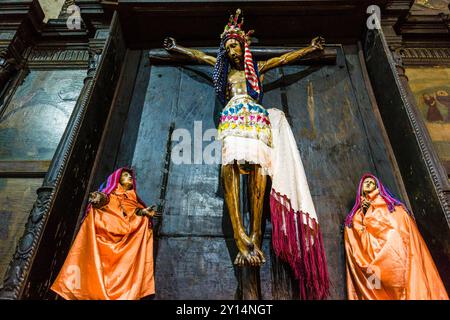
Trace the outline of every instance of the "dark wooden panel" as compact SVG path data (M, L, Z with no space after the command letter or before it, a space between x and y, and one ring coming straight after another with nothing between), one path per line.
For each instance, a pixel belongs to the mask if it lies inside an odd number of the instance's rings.
M360 64L358 46L344 46L346 67L349 75L353 93L355 98L360 116L359 116L373 162L373 173L382 180L384 185L403 198L405 195L400 193L401 187L401 181L397 181L394 172L394 167L389 158L386 144L383 138L383 133L378 120L376 117L374 108L368 94Z
M0 177L44 177L50 165L50 160L46 161L0 161Z
M2 279L15 250L19 239L22 235L25 229L25 224L27 220L29 212L36 198L36 190L41 186L43 179L39 178L35 179L31 178L21 179L23 178L0 178L0 276Z
M242 9L245 15L245 28L256 30L255 36L260 40L258 44L269 45L290 45L306 44L313 36L322 35L334 43L339 43L344 37L348 41L360 37L366 26L367 15L366 10L369 5L375 4L383 8L388 1L384 0L360 1L323 1L319 0L301 1L239 1L183 1L181 5L175 1L145 1L122 0L113 8L119 12L127 43L132 48L159 48L164 37L172 36L182 41L189 41L188 46L196 46L218 45L218 37L222 32L230 13L234 13L237 7Z
M202 224L188 224L194 229L184 230L187 225L183 220L192 219L200 220L204 217L208 219L217 218L218 227L222 225L222 218L224 209L220 179L220 159L221 155L220 144L216 143L218 147L217 154L218 163L208 165L203 157L203 152L208 144L211 144L211 140L203 142L203 134L210 129L215 129L215 123L217 114L213 111L221 109L215 99L215 93L211 83L206 78L212 70L212 67L198 67L180 68L179 92L174 116L175 130L182 130L192 138L191 147L190 163L175 164L173 154L169 177L166 204L166 214L179 216L178 223L172 224L163 224L162 231L171 233L182 231L197 234L207 230ZM173 148L178 143L173 142Z
M177 69L162 67L152 67L150 75L150 80L146 94L139 126L139 130L136 142L132 164L137 173L137 190L144 201L150 204L159 202L163 164L166 152L166 146L169 132L169 128L175 114L179 91L179 82L180 74Z
M5 160L48 160L52 158L63 133L81 90L86 70L32 70L26 77L22 84L18 87L9 103L2 111L0 115L0 159Z
M341 231L343 219L350 208L355 194L356 185L361 174L366 171L371 171L373 166L362 124L358 115L357 105L346 68L343 52L338 50L337 65L313 70L309 67L295 66L281 69L286 78L295 80L295 82L289 81L286 87L287 113L291 121L292 129L298 145L322 230L331 282L331 298L338 299L345 298L345 285L344 260L342 236Z
M138 124L134 122L133 114L130 110L131 101L134 93L135 82L138 70L142 61L142 51L128 50L124 58L124 63L119 80L118 87L111 103L112 107L105 126L97 156L95 161L93 170L95 173L91 178L88 185L88 189L92 191L97 189L115 169L117 161L125 152L118 152L122 143L121 137L128 137L130 128L134 131L138 130ZM124 166L130 166L132 161L128 161ZM84 200L87 203L87 194Z
M155 278L157 291L157 299L236 299L238 284L235 277L234 270L231 258L229 254L228 248L233 245L234 240L229 240L222 238L197 237L165 238L159 239L159 253L157 257L156 272Z
M345 265L342 236L342 221L353 205L357 183L364 172L371 172L378 175L394 193L398 194L397 184L378 125L375 119L361 74L357 52L354 45L345 54L342 48L338 48L337 66L324 66L308 75L307 69L312 67L293 66L283 69L285 77L300 78L287 87L288 114L292 120L292 128L300 151L324 238L325 246L332 285L330 298L341 299L345 298Z
M141 58L136 77L130 104L129 109L123 131L123 135L120 141L120 151L117 156L116 163L115 161L116 167L130 166L132 164L134 152L139 131L139 124L140 126L142 112L147 94L146 94L150 76L150 67L148 63L148 59L141 50ZM100 177L100 179L104 179L106 177ZM96 183L101 183L98 179Z
M151 68L151 74L141 118L141 122L133 158L133 166L137 171L137 180L139 194L148 202L164 205L164 213L156 269L161 271L158 277L163 279L158 287L158 297L166 299L171 298L181 299L206 298L205 291L201 288L207 283L214 282L219 273L225 281L216 283L212 288L221 287L215 298L234 299L237 284L231 259L227 249L230 245L230 241L224 241L222 228L223 212L223 202L219 178L219 164L171 164L167 184L167 197L161 200L160 190L163 184L164 164L169 128L173 124L175 130L184 130L194 138L194 129L201 144L204 132L208 129L215 128L216 119L214 91L208 79L211 68L198 66L185 68L155 67ZM209 256L214 256L215 252L221 256L214 259L218 264L209 270L199 262L206 264ZM174 255L176 261L184 260L183 264L167 263L167 255ZM196 160L192 147L191 161L201 161L201 148ZM201 127L194 128L194 121L201 121ZM183 252L183 257L176 258L177 251ZM198 274L197 280L191 275Z

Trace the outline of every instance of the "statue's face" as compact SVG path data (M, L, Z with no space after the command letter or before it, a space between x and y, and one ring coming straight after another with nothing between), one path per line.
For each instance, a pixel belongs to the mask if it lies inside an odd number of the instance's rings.
M367 194L375 190L377 187L375 179L369 177L363 180L362 190L364 194Z
M242 66L243 60L243 50L241 45L239 41L235 39L230 39L225 43L225 47L229 59L235 67Z
M133 188L133 182L132 175L127 171L122 171L121 176L119 181L120 183L124 188L124 189L129 190Z

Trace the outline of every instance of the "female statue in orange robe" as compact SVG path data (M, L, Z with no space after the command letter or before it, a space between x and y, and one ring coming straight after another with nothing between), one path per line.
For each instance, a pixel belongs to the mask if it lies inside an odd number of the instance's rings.
M355 206L346 218L345 239L348 299L353 300L439 300L444 299L448 300L448 296L435 265L424 241L421 236L414 221L403 204L392 196L376 177L370 174L365 174L359 184Z
M99 192L90 193L90 203L88 207L86 216L61 270L51 289L65 299L122 300L131 300L138 299L155 294L153 258L153 236L151 218L155 213L151 208L147 208L137 195L135 189L136 185L133 170L122 168L115 171L108 179L105 186L100 188Z

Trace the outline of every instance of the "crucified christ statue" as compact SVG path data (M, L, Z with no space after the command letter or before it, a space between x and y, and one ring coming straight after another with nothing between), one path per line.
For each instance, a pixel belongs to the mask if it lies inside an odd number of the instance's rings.
M249 47L251 31L246 33L242 30L243 18L238 22L241 11L238 9L235 16L231 16L221 36L221 42L217 57L208 55L201 51L180 46L173 38L165 38L164 43L164 48L170 52L183 54L198 62L210 65L214 67L213 79L216 92L219 99L225 106L221 114L219 126L219 139L223 140L221 173L223 181L225 200L231 220L236 244L239 251L234 263L239 266L259 266L265 262L265 257L261 249L262 237L261 227L264 197L267 179L266 169L270 167L272 142L271 124L267 110L259 104L262 97L262 76L271 69L289 64L313 52L323 50L324 39L318 36L312 40L310 46L297 50L263 61L254 61ZM240 174L249 175L250 208L252 213L251 228L251 234L247 234L244 228L239 208L240 186Z

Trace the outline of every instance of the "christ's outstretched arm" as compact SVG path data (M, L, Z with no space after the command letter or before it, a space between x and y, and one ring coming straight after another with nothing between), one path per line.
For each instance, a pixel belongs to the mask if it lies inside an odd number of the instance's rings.
M200 63L208 64L209 65L214 66L216 62L216 58L212 56L208 55L201 51L193 49L183 47L177 44L175 39L170 37L169 37L164 40L164 47L167 51L180 53L185 55Z
M324 40L322 37L316 37L311 41L311 45L307 47L287 53L278 57L272 58L266 61L261 61L258 63L260 75L274 68L289 64L295 61L308 54L319 50L323 50Z

